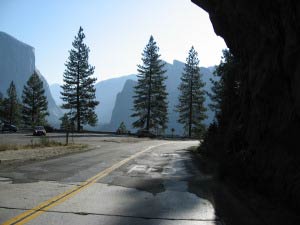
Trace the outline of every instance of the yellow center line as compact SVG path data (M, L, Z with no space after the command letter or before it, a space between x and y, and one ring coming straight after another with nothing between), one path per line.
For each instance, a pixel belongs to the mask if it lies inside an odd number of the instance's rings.
M87 188L99 180L108 175L112 172L117 169L131 160L148 151L154 148L171 143L169 142L170 143L165 143L149 147L123 160L104 170L94 176L79 184L79 185L68 190L63 193L53 197L43 202L37 206L22 213L13 218L9 219L1 225L19 225L24 224L32 220L48 210L53 207L62 203L73 196Z

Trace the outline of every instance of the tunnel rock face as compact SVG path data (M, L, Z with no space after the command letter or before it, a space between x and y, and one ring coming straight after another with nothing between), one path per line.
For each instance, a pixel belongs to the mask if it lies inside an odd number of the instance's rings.
M284 0L254 0L250 1L244 0L191 0L196 4L208 12L216 34L222 36L233 54L241 61L240 73L243 84L242 100L240 109L241 113L230 126L237 126L235 121L241 121L243 128L242 136L247 143L247 151L255 152L251 162L252 168L247 171L258 180L264 181L264 187L268 186L277 193L286 192L285 198L295 200L299 205L300 199L299 191L300 185L299 177L300 143L300 31L300 1Z

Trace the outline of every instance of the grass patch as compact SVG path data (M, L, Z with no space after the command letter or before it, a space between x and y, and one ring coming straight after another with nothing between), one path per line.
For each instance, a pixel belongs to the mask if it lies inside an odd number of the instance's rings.
M81 150L86 148L89 146L86 144L68 144L70 145L65 145L64 144L65 148L70 149L74 149L75 148Z
M0 152L2 151L13 150L32 149L40 148L55 147L63 147L67 149L71 149L82 150L88 147L88 145L86 144L72 144L66 145L60 142L50 141L51 142L41 143L34 143L25 145L9 144L0 144Z
M0 144L0 151L12 150L16 150L20 149L20 145L12 144Z
M51 140L47 137L42 137L36 142L35 143L32 139L29 144L24 145L14 144L0 144L0 151L12 150L29 149L41 148L48 147L64 146L64 144L60 142L52 140ZM75 147L72 144L66 147L72 146ZM78 145L78 147L82 146L84 145ZM85 145L83 148L86 147Z
M32 148L49 147L62 146L64 145L60 142L55 141L53 140L49 140L49 138L44 136L42 138L41 136L38 142L33 142L33 140L30 141L32 142L28 145L23 146L28 149L28 148Z

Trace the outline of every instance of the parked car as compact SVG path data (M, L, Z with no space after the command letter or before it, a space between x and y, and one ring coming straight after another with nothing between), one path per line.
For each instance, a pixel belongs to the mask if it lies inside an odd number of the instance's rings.
M33 135L36 136L45 136L46 135L46 131L44 127L42 126L36 126L33 131Z
M14 125L8 124L4 124L2 127L2 132L8 131L9 132L17 132L18 128Z
M138 137L148 137L153 138L157 136L148 130L138 130L136 134Z

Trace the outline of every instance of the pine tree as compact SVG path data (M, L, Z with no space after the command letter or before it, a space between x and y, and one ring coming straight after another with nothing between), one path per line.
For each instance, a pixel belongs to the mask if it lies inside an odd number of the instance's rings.
M64 113L63 117L60 118L61 122L60 127L60 129L65 131L69 130L70 124L69 117L68 119L68 114L66 113Z
M4 104L3 101L4 103L3 95L0 91L0 124L1 122L1 121L4 117Z
M203 88L206 84L202 81L200 72L198 54L193 47L192 47L186 60L184 71L181 78L181 82L179 86L180 94L179 99L179 103L176 108L179 113L179 117L178 122L184 125L185 130L188 132L188 137L196 136L200 137L204 134L205 128L203 121L207 116L205 115L206 109L204 106L205 97L205 93Z
M63 91L61 92L62 96L62 100L65 102L62 106L62 108L71 110L68 113L71 119L77 121L77 131L80 132L82 125L88 124L94 126L97 121L97 116L94 111L99 102L95 100L95 89L94 85L97 79L90 77L93 75L95 67L91 66L88 61L89 55L89 49L83 41L85 37L81 26L72 44L74 48L70 50L68 60L65 65L66 67L63 77L64 84L62 86Z
M21 107L17 96L15 84L12 80L9 87L7 90L7 97L3 99L3 115L6 121L10 124L15 124L15 125L19 124L20 120L20 111Z
M128 131L124 122L122 121L119 126L117 130L117 133L120 134L124 134L128 133Z
M236 60L230 51L227 49L223 50L223 54L222 59L220 63L216 68L214 74L218 79L214 80L211 79L212 84L211 93L208 94L212 101L209 106L211 110L215 112L215 116L219 125L222 120L223 124L228 117L229 119L232 114L232 109L238 106L239 98L239 78L234 72L234 68L236 64Z
M138 83L135 87L134 104L134 113L130 116L139 118L133 123L133 127L138 128L146 129L147 131L152 130L160 130L164 131L166 129L166 125L168 121L168 114L167 110L168 106L167 97L166 86L164 82L166 78L163 73L167 72L163 69L165 65L160 59L159 49L154 40L153 36L151 36L149 41L144 50L142 54L142 60L143 64L138 66Z
M41 80L36 72L34 72L34 73L29 79L24 87L23 92L22 98L23 100L23 106L22 113L23 119L26 125L34 126L37 125L44 125L47 123L45 117L50 114L47 112L48 106L48 104L47 99L45 95L45 91L43 87L43 81Z

